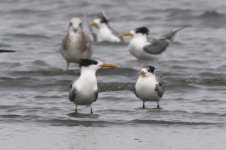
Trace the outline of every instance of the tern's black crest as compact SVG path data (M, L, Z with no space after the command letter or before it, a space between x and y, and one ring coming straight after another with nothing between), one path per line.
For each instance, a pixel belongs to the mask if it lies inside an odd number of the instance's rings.
M81 59L79 65L80 67L85 66L96 65L98 62L94 60L88 59Z
M155 67L153 66L148 66L145 68L148 68L148 72L154 73L155 69Z
M138 33L140 33L148 35L149 33L149 29L145 27L139 27L141 28L136 28L135 32Z
M103 23L108 24L108 22L109 22L107 18L103 16L101 16L100 19L101 21L99 22Z

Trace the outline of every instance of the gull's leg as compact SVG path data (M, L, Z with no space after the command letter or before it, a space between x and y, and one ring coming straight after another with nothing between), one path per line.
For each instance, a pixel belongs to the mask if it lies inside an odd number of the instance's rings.
M160 105L158 100L157 103L157 109L160 109Z
M68 71L69 66L69 62L65 62L67 63L67 66L66 71Z
M143 107L141 108L145 109L145 101L143 101Z
M90 106L90 114L93 114L93 111L91 105Z
M77 109L77 105L75 105L75 113L78 113Z

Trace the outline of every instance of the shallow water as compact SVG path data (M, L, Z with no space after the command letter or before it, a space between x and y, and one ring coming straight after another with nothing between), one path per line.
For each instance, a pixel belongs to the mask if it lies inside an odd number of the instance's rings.
M225 0L198 0L194 1L186 0L133 1L106 1L100 0L96 2L90 1L77 2L70 0L63 1L57 0L42 1L20 0L16 1L10 0L0 1L0 35L0 48L17 50L17 53L0 54L0 88L1 92L0 119L0 141L1 149L8 150L21 149L25 150L36 149L60 150L65 149L93 149L97 150L112 149L124 150L139 149L147 150L151 149L158 150L188 150L192 149L205 150L223 149L226 145L225 135L226 111L226 87L225 50L226 4ZM79 76L78 65L70 65L70 72L64 72L66 65L59 51L61 41L66 32L69 19L75 16L82 17L83 13L87 13L89 18L94 18L94 13L102 9L106 10L112 21L112 26L119 31L128 31L136 27L144 25L149 27L153 36L157 37L172 30L185 25L192 25L192 27L183 30L177 34L175 41L162 55L158 61L139 61L129 54L127 48L128 38L125 44L94 44L94 59L120 64L121 68L97 71L100 92L98 101L93 104L94 115L89 115L89 107L79 107L79 114L73 114L74 106L68 99L69 84ZM158 110L155 103L146 103L147 109L141 109L142 102L133 94L134 84L137 78L137 72L142 65L156 65L158 75L168 74L163 77L166 91L160 104L162 109Z

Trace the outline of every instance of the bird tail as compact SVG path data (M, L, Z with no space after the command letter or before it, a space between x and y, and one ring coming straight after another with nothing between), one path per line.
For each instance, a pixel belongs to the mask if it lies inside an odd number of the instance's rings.
M191 27L191 25L188 25L184 26L172 32L176 33L175 34L181 30L185 29L186 28Z

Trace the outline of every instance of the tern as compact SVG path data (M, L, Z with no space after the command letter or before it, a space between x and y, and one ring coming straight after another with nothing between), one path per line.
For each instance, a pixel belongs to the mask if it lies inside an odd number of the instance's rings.
M61 53L65 60L67 64L67 69L68 71L69 64L72 63L79 63L81 59L87 59L91 58L92 54L92 46L91 48L92 43L89 37L84 33L82 24L82 20L79 18L72 18L69 24L68 31L64 39L63 40L60 50Z
M142 67L139 73L139 76L137 81L135 85L135 95L143 101L143 110L145 107L145 102L148 101L153 101L157 102L157 108L159 109L160 107L159 102L162 97L164 92L164 88L163 83L159 77L155 75L155 67L151 66L144 66L146 67Z
M75 113L77 113L77 109L78 105L83 105L88 106L90 107L90 111L91 115L93 113L92 109L91 104L97 100L98 96L98 88L97 84L96 71L101 68L115 68L118 66L114 64L104 63L103 62L89 59L81 59L80 62L79 66L81 67L81 73L79 78L73 83L69 92L69 100L75 104Z
M98 42L109 42L116 43L123 42L123 38L117 36L117 32L110 26L109 21L109 20L103 11L102 11L98 18L95 19L91 22L88 24L92 27L96 27L97 29L97 35L94 33L92 33L94 37L94 41L95 40ZM93 32L92 30L91 28L91 32Z
M118 36L128 36L132 37L132 38L129 44L129 52L134 56L139 59L145 59L147 60L159 58L159 57L168 47L173 40L177 32L189 26L185 26L176 30L163 35L158 39L152 38L151 39L147 36L149 36L149 29L146 27L142 27L136 28L136 29L129 32L126 32L118 34Z
M132 37L132 38L129 44L129 52L134 56L139 59L144 59L146 60L155 59L159 57L161 53L165 51L169 45L169 40L167 39L155 39L149 40L148 35L149 35L149 31L148 28L144 27L139 27L132 31L118 34L120 36L128 36Z

